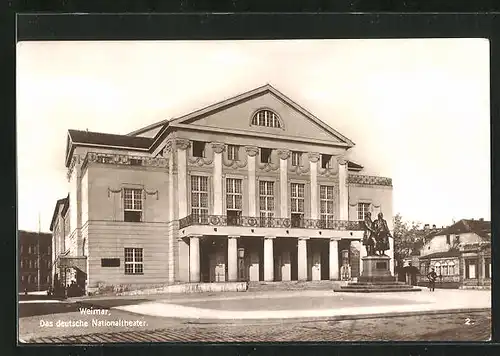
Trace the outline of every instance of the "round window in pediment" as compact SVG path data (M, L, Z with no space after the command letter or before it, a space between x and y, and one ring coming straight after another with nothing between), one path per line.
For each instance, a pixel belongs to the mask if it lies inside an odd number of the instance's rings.
M268 109L263 109L258 111L253 115L252 119L251 124L255 126L259 126L275 128L282 128L283 126L280 117L274 112Z

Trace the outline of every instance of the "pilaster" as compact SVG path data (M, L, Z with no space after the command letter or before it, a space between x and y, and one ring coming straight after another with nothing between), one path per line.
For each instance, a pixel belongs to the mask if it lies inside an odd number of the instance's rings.
M214 155L213 164L214 165L213 170L213 209L214 215L223 215L223 187L222 164L222 155L225 149L225 144L217 142L212 142L212 146Z
M288 159L290 155L290 150L281 149L277 151L278 156L280 159L280 218L288 218L288 204L289 200L288 195Z
M185 218L188 214L188 210L187 201L188 203L187 194L187 150L190 145L189 140L183 139L175 139L175 147L177 151L177 167L178 177L177 182L178 202L179 206L178 213L178 219Z
M249 211L248 215L251 217L256 217L257 213L256 190L256 156L258 152L258 147L254 146L246 146L245 149L247 155L248 173L248 207Z
M311 186L310 193L310 199L311 219L318 219L318 182L317 178L318 164L320 156L319 153L312 152L308 154L310 169L310 182Z
M343 156L338 156L337 160L339 167L338 166L339 188L339 220L349 220L348 211L348 197L347 174L348 176L347 167L347 162Z
M168 177L168 220L171 225L175 219L175 208L174 203L175 201L174 196L175 192L174 181L174 176L173 172L174 168L174 153L171 140L167 145L165 152L168 158L168 166L169 170ZM168 279L169 283L173 283L175 281L175 277L174 244L174 237L172 229L169 229L168 240Z

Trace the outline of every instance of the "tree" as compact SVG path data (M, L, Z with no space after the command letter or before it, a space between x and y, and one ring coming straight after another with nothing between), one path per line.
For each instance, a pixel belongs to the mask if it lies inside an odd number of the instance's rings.
M421 226L421 224L417 222L405 222L399 213L394 216L393 223L394 228L393 232L394 242L394 258L398 265L402 265L403 259L410 256L413 250L420 248L423 244L424 237L427 233Z

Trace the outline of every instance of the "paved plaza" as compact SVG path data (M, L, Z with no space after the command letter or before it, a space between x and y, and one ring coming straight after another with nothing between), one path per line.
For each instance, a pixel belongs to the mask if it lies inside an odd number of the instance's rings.
M426 291L407 293L354 294L325 291L305 291L238 293L224 293L180 295L165 295L112 298L108 297L75 299L69 302L41 303L36 307L32 302L20 304L19 336L24 342L51 343L161 342L273 342L308 341L443 340L484 341L490 339L491 321L491 291L463 290L437 290L433 292ZM108 315L82 315L80 308L106 309ZM124 325L123 321L136 324Z

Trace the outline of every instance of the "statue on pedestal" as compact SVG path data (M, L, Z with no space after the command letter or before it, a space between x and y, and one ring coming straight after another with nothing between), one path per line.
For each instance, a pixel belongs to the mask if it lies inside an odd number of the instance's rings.
M375 231L372 220L371 219L371 213L366 211L364 221L363 219L364 233L362 243L365 246L367 253L368 256L371 256L375 254L375 249L374 251L375 243L375 238L374 240Z
M375 252L376 250L380 256L385 255L385 251L390 249L389 240L392 236L388 227L386 220L383 219L383 214L379 212L377 220L373 221L373 226L375 242Z

